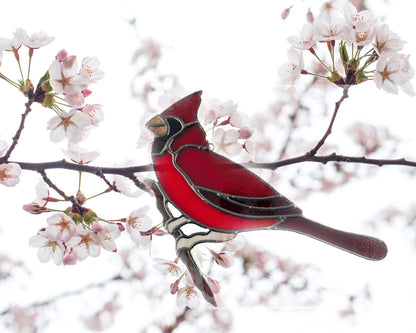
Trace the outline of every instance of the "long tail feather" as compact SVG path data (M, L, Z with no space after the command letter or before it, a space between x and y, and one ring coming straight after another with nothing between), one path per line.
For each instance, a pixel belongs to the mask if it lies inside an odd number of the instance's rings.
M296 217L290 218L276 226L275 229L279 229L293 231L320 240L336 247L370 260L382 260L387 254L387 245L382 241L373 237L346 232L328 227L303 217Z

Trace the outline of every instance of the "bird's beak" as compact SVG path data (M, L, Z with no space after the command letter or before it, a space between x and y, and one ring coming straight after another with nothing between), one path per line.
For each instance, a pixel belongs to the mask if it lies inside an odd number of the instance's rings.
M155 116L146 123L146 127L150 130L158 137L162 137L166 135L167 135L168 129L168 127L164 119L163 119L159 116Z

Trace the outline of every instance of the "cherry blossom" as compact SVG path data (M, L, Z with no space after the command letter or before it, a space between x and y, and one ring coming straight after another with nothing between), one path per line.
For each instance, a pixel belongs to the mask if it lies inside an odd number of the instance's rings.
M54 91L58 93L71 94L76 94L82 91L87 85L87 80L79 76L78 71L78 63L75 56L70 56L63 59L62 61L56 60L53 61L49 68L50 83Z
M288 37L288 41L292 46L294 48L302 50L308 50L312 48L316 45L316 39L314 29L312 24L308 23L301 28L300 36L293 36Z
M284 82L292 83L299 77L304 67L304 62L303 58L302 53L294 49L288 49L287 52L289 63L283 65L279 68L278 73Z
M36 197L37 198L33 201L40 206L46 206L46 205L50 198L49 197L49 190L45 182L41 181L39 181L35 187Z
M340 15L331 15L329 16L321 16L317 18L314 22L314 27L316 35L316 39L320 41L324 41L337 40L342 39L345 31L346 23L345 19Z
M80 147L76 144L73 144L69 143L68 146L68 150L63 150L63 151L67 157L68 156L73 162L80 164L87 164L96 159L100 154L99 152L95 151L90 151Z
M114 239L118 238L120 236L121 232L119 226L116 224L107 224L103 226L98 222L94 222L92 225L92 229L97 235L101 241L101 245L104 249L108 251L115 252L117 251L117 247L115 241L114 243Z
M222 128L217 128L212 136L213 142L216 148L224 151L230 156L237 156L242 150L242 145L238 142L239 136L238 131L234 129L230 129L226 130Z
M19 165L15 163L7 163L5 164L0 164L0 184L4 185L8 187L12 187L18 184L20 180L21 169Z
M46 232L55 237L64 241L65 242L69 240L75 234L75 230L76 226L74 221L67 215L63 213L57 213L50 216L47 220L48 225L46 228Z
M234 103L231 99L224 102L217 99L212 99L202 104L200 113L200 117L204 125L211 123L216 123L217 119L223 117L230 116L237 111L238 104Z
M343 10L345 18L347 22L351 27L355 27L359 23L366 23L373 26L376 21L374 17L372 12L368 10L365 10L358 12L355 6L349 1L347 1L344 6Z
M37 49L48 44L54 40L54 37L51 37L47 35L47 33L42 31L31 34L33 35L28 35L26 31L27 30L25 30L21 28L16 29L16 30L14 34L15 38L21 42L24 45L29 48L33 49Z
M62 240L57 237L52 235L45 231L41 231L35 236L31 237L29 241L29 245L35 247L39 248L37 254L39 260L43 263L47 262L52 259L52 261L57 265L61 265L62 261L65 250L65 246Z
M345 40L349 42L353 43L358 46L362 46L369 45L373 40L375 36L376 27L373 23L363 22L360 21L356 23L354 27L348 27L345 36Z
M104 114L102 110L102 106L99 104L87 104L82 108L81 112L85 113L85 114L89 115L91 123L91 125L96 126L98 126L99 123L104 120Z
M51 130L50 137L51 141L55 143L61 141L66 137L69 141L73 143L77 143L85 139L87 132L87 128L90 124L90 117L86 114L73 109L68 112L63 111L59 114L48 121L47 129Z
M200 303L201 299L200 293L199 292L194 285L186 285L186 286L179 289L177 293L177 305L182 308L187 307L191 309L194 309L198 307Z
M158 258L154 258L153 260L155 268L164 273L166 273L174 276L179 277L182 275L182 270L180 266L178 265L176 260L174 261L169 261L164 259Z
M0 44L2 49L6 51L10 51L17 50L21 47L22 43L22 42L15 37L11 38L13 39L4 38L0 38Z
M104 76L104 72L100 70L99 69L100 63L97 57L87 57L82 60L81 66L80 75L84 78L90 83L94 83L103 78Z
M404 87L404 92L412 96L414 95L413 88L409 82L409 81L414 75L414 70L410 65L408 61L408 57L403 57L399 55L392 56L394 57L381 56L378 60L374 74L374 81L377 87L383 89L387 92L395 94L399 93L398 92L398 86Z
M76 225L76 232L74 236L65 243L72 248L73 252L77 259L81 261L85 259L89 256L93 257L97 257L100 253L101 239L93 232L85 228L81 225Z
M383 24L378 26L375 33L375 39L373 45L375 50L379 56L383 54L384 55L392 55L404 48L405 41L401 40L399 36L395 33L389 30L388 24Z
M145 206L141 208L136 210L135 210L129 214L126 220L126 228L131 238L136 244L144 249L150 248L151 239L150 235L142 234L148 231L152 228L152 222L151 218L147 215L149 211L150 207L149 206Z
M126 179L126 178L121 176L115 175L113 178L112 183L117 189L120 193L125 195L128 197L138 197L144 193L140 190L135 187L134 186L135 190L132 190L130 184Z

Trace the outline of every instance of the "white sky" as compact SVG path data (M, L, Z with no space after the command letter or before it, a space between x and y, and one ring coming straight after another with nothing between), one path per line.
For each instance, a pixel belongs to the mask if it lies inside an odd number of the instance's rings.
M32 77L37 78L45 72L57 51L64 48L81 59L85 56L98 56L106 76L94 89L90 100L104 105L106 120L91 138L89 145L103 152L96 164L109 165L137 158L138 151L135 147L139 132L140 104L130 99L129 87L131 76L130 58L137 45L134 33L125 20L136 17L139 35L145 38L151 37L165 45L166 53L161 69L178 75L184 87L190 91L203 89L205 94L224 100L231 99L239 103L241 110L247 113L266 109L275 95L278 67L286 60L287 36L298 32L303 22L296 14L303 15L307 6L304 1L89 1L9 1L1 6L3 14L0 23L0 36L9 37L18 26L31 31L44 30L56 37L56 41L48 47L35 52ZM251 239L258 244L270 244L270 248L277 253L291 255L303 262L313 261L321 264L320 278L331 288L343 288L343 292L357 292L362 285L362 277L369 278L374 298L354 325L350 326L327 318L338 299L321 307L318 312L298 311L269 312L264 309L245 309L237 315L235 332L243 332L245 328L259 329L259 322L244 320L255 315L270 331L283 330L290 332L318 331L325 332L374 331L389 332L394 329L403 332L415 332L416 325L412 319L416 303L414 249L400 230L382 228L379 236L388 243L390 252L387 259L379 263L370 263L332 249L328 249L308 239L271 234L253 235ZM0 189L1 206L6 212L0 223L0 230L8 231L0 235L0 251L6 251L18 259L25 259L34 271L31 290L34 299L59 293L61 286L55 283L71 273L73 286L104 278L106 272L101 270L99 278L91 272L90 265L96 265L93 258L73 269L38 264L34 249L27 246L27 241L45 222L45 216L35 217L21 212L21 206L33 199L38 175L28 174L21 179L26 184L13 189ZM406 207L405 199L414 196L414 182L408 178L399 178L394 170L387 168L380 171L381 177L364 180L366 185L351 183L344 192L336 191L332 202L318 194L302 204L305 212L310 212L312 217L336 226L354 225L355 230L360 230L360 221L371 218L378 209L395 201ZM414 152L414 100L404 95L392 96L376 89L371 82L361 89L351 88L350 98L343 106L339 121L355 119L391 126L393 132L409 139L408 156L416 159ZM22 150L16 149L14 159L50 160L63 158L60 150L64 145L53 146L49 141L45 123L54 114L37 106L27 123L27 131L22 138ZM414 35L414 5L410 1L399 0L387 5L382 1L376 1L373 10L377 17L385 17L392 30L408 41L404 52L409 53L416 68L416 39ZM0 138L6 140L12 136L23 111L23 99L2 82L0 88L0 101L7 103L7 108L1 105ZM282 23L280 16L282 10L295 2L292 16ZM13 295L23 303L26 296L21 294L22 286L14 286ZM5 57L1 70L12 74L17 68L7 68L6 60L15 65L10 58ZM127 200L116 204L126 209L132 209L137 203ZM356 210L340 215L352 199ZM324 212L316 208L322 205L331 205L334 209ZM0 288L0 306L5 305L4 290ZM103 268L108 256L95 262ZM117 332L123 324L117 324L111 332ZM61 321L67 325L65 315L60 313ZM361 218L357 223L351 222L358 214ZM124 328L126 333L138 331L131 328Z

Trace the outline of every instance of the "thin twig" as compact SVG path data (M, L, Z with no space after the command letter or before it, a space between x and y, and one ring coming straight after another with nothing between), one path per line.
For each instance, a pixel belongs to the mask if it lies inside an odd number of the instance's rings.
M25 105L26 108L24 113L23 113L21 117L21 121L18 129L16 133L12 139L12 143L6 153L0 159L0 164L4 162L7 162L11 154L15 148L19 140L25 124L26 119L28 115L31 111L31 106L33 102L32 100L29 100Z
M314 156L317 152L322 146L329 135L331 134L333 125L339 109L342 103L348 96L349 85L346 85L343 90L343 94L339 101L336 102L335 105L334 111L329 125L327 130L324 135L318 142L315 146L315 147L311 149L308 153L309 155Z

